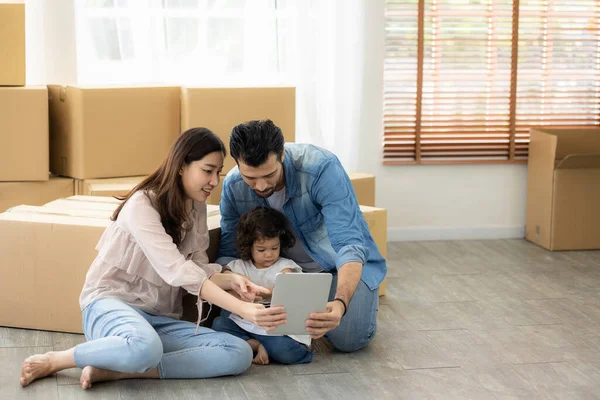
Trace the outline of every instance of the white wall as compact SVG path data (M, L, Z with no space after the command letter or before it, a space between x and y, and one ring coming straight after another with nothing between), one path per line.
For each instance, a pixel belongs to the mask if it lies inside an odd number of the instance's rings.
M524 237L527 170L525 165L465 165L443 166L424 165L402 166L383 166L381 160L383 69L382 62L384 55L384 0L364 0L366 9L365 21L366 39L365 54L368 60L363 87L363 104L360 123L362 134L358 145L361 153L358 170L375 174L377 185L376 201L378 206L388 209L388 236L390 241L405 240L425 240Z

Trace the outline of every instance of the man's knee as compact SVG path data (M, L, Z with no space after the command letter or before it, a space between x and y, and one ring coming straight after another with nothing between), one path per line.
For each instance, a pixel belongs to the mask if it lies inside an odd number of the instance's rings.
M339 351L349 353L359 350L367 345L375 337L376 331L376 327L372 327L374 328L368 332L363 333L361 332L336 332L336 329L326 336L333 347Z

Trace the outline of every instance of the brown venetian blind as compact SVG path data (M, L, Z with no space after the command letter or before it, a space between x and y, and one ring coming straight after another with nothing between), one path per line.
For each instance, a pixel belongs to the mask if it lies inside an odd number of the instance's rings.
M384 78L384 164L514 162L526 160L529 128L533 125L599 125L599 92L600 50L599 32L600 0L387 0L386 5L386 48Z

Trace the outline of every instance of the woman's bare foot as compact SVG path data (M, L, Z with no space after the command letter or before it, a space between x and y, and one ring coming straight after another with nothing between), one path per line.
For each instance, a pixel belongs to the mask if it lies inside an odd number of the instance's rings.
M56 372L53 367L51 361L51 357L49 353L44 354L39 354L28 357L22 364L22 372L20 380L20 384L24 387L30 384L37 379L39 379L53 374Z
M253 360L253 363L262 365L266 365L269 364L269 358L268 353L265 348L262 344L259 344L257 351L257 353Z
M106 370L90 366L86 366L82 371L80 382L82 388L86 390L92 387L93 382L112 381L124 379L159 379L158 367L143 373L128 373Z
M28 357L23 363L22 368L22 374L20 380L20 384L24 387L36 380L53 374L64 369L75 367L74 354L75 347L64 351L53 351L43 354L39 354Z

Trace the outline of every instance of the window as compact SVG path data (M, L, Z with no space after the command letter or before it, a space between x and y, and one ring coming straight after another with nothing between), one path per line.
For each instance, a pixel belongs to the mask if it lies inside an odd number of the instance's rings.
M290 46L290 0L83 0L76 2L78 77L81 84L144 83L200 84L204 85L271 84L283 83L287 78L288 64L284 49Z
M549 125L565 127L600 125L600 2L596 0L386 0L384 87L384 164L484 163L489 162L524 162L527 156L529 130L532 125Z

